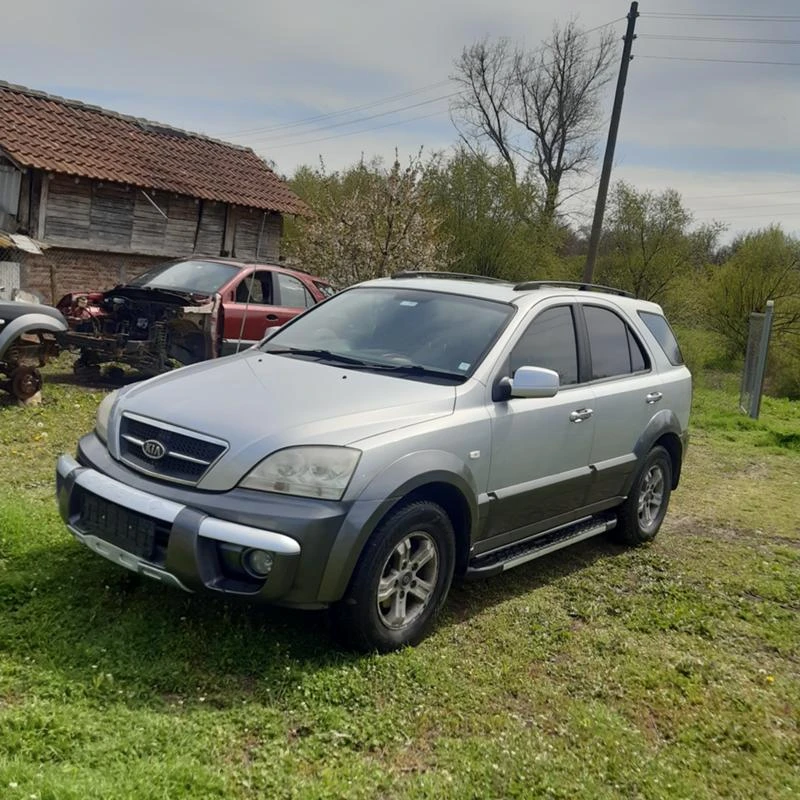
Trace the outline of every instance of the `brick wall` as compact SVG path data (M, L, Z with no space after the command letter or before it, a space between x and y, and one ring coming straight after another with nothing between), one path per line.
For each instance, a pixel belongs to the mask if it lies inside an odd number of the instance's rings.
M21 271L21 288L41 293L46 303L54 304L66 293L84 290L106 290L143 272L153 264L169 260L162 256L150 256L96 252L53 247L44 251L44 255L38 256L25 254Z

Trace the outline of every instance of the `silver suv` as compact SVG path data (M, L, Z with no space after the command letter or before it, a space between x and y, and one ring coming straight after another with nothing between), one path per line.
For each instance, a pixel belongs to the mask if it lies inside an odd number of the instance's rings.
M290 322L255 347L219 361L201 363L113 392L99 406L95 430L80 440L76 459L62 454L56 467L59 509L73 536L97 553L129 569L187 591L203 590L303 608L331 608L335 631L350 647L387 651L422 640L444 602L454 575L490 576L608 530L628 545L651 541L661 525L686 452L692 381L661 307L604 287L544 282L513 284L471 276L440 273L404 273L344 290Z

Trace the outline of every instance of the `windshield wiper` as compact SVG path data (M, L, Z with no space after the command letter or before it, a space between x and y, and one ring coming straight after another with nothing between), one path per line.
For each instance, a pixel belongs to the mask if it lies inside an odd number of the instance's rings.
M413 376L417 375L424 376L463 380L466 376L458 373L426 367L416 364L389 364L367 361L353 357L335 353L325 349L286 347L281 348L277 347L265 351L272 354L306 356L341 363L350 366L378 372L385 372Z
M445 370L441 370L416 364L369 364L370 368L380 371L414 376L414 375L438 377L463 380L466 376L462 374Z
M289 347L266 349L267 353L283 355L294 355L311 357L333 361L353 366L364 367L373 367L373 363L364 361L360 359L335 353L325 349L321 349Z

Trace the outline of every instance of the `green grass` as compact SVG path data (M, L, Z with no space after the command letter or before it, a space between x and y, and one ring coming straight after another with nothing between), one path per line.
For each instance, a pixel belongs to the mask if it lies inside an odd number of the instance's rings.
M800 406L766 399L760 422L747 421L736 412L736 397L724 378L696 390L692 442L683 480L663 530L652 545L630 551L595 539L488 581L456 585L434 636L417 648L386 656L357 657L332 647L325 614L265 609L182 594L125 573L73 543L60 522L52 500L54 459L88 429L102 393L73 386L63 374L64 362L56 366L39 408L0 407L0 797L45 800L97 798L438 798L463 797L634 798L795 798L800 792Z

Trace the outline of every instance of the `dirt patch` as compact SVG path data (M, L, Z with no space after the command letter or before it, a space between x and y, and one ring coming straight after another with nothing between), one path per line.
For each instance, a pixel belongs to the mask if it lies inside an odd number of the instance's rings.
M777 544L800 549L800 540L786 536L766 533L759 529L751 529L733 526L721 526L712 524L705 520L687 515L678 515L672 514L664 523L663 533L670 535L678 535L708 538L723 541L749 541L755 544Z

